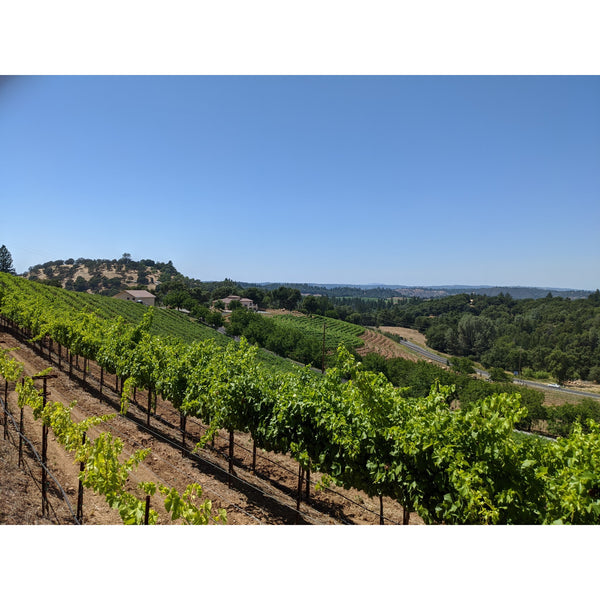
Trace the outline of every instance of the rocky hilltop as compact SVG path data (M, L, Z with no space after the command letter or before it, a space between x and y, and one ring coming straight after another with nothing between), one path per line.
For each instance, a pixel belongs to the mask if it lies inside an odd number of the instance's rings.
M170 261L166 263L158 262L148 259L135 261L125 255L120 259L88 259L82 258L51 261L30 267L22 276L28 279L45 283L70 290L102 294L107 295L113 295L124 289L137 288L153 291L159 283L163 283L180 274Z

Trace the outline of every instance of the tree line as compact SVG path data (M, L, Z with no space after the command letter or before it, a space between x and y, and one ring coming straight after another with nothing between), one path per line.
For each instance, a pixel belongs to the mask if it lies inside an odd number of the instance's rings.
M515 300L505 294L495 297L462 295L407 307L401 315L404 326L413 327L425 334L429 346L440 351L478 361L485 367L497 367L519 373L526 377L546 378L553 375L559 382L577 378L600 381L600 290L583 300L573 300L549 295L542 299Z
M544 298L517 300L506 294L495 296L461 294L429 300L407 299L403 301L319 298L317 302L306 298L314 312L365 326L394 326L412 328L425 334L428 346L438 351L479 362L486 368L494 367L518 373L524 377L544 379L554 377L560 382L579 378L600 383L600 291L596 290L586 298L574 300L549 294ZM306 305L300 305L300 309L306 310Z
M535 431L557 436L563 436L573 432L577 424L581 425L585 431L589 431L586 424L590 419L600 424L600 403L591 398L584 398L574 403L568 403L558 406L544 406L545 397L543 392L511 383L508 378L499 376L497 381L488 381L471 377L461 366L460 361L451 361L452 369L445 369L437 365L422 361L413 361L401 358L393 358L387 359L380 355L371 353L361 358L363 369L381 373L395 386L404 390L411 395L424 395L436 381L446 386L451 386L454 390L451 400L455 401L456 405L466 410L485 396L504 393L520 395L522 406L526 407L527 413L514 425L517 429L530 432Z

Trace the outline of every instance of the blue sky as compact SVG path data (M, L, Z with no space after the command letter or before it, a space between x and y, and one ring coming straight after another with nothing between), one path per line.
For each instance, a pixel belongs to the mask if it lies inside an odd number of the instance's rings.
M590 289L600 288L600 77L594 76L367 76L40 76L3 79L0 85L0 242L10 249L17 272L49 260L73 258L118 258L126 251L135 259L171 260L182 273L203 280L269 281L366 284L445 285L525 285Z

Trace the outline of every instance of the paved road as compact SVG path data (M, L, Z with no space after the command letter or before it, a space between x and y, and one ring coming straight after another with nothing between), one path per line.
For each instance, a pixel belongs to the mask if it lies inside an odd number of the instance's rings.
M555 391L558 389L562 392L578 396L582 396L600 399L600 394L573 390L564 387L556 388L555 386L527 380L519 379L514 379L512 383L523 385L548 391ZM447 364L447 359L417 345L411 342L403 340L398 343L416 352L425 358L445 365ZM479 369L475 369L478 374L484 377L489 377L489 374L485 371Z
M542 389L546 391L561 391L559 392L580 396L584 396L593 398L600 399L600 394L591 393L591 392L578 391L563 387L557 388L554 386L537 382L519 379L514 378L513 382L517 384L521 384L526 386L531 387Z
M403 340L398 342L399 343L416 352L420 354L426 358L440 363L446 365L447 363L447 359L417 345L409 341Z

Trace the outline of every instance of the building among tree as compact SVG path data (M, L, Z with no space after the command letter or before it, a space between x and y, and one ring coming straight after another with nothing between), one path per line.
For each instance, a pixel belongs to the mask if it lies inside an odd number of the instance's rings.
M242 306L251 310L258 310L258 306L254 302L254 301L248 298L243 298L239 296L235 295L230 295L227 297L220 300L225 305L225 309L229 309L229 304L233 301L239 302Z
M150 306L154 306L156 298L153 294L145 290L124 290L115 295L114 298L127 300L132 301Z

